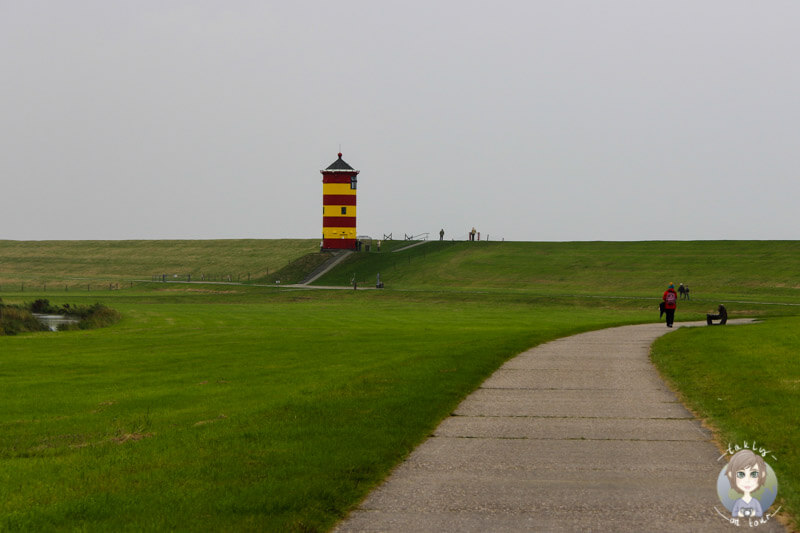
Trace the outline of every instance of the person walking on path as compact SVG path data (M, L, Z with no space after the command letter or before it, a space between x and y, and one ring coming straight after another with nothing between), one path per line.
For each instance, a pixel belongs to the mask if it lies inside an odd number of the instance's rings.
M662 297L664 304L664 309L666 316L667 327L672 327L673 325L675 312L677 305L677 293L674 287L674 283L670 283L668 288L664 293Z

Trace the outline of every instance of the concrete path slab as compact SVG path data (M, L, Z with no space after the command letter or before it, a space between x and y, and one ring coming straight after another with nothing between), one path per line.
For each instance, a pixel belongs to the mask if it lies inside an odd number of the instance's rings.
M608 329L560 339L524 352L504 365L456 409L419 448L335 530L339 533L369 531L423 532L554 531L736 531L714 508L724 511L716 493L716 479L724 463L710 435L667 388L648 359L651 342L670 330L661 323ZM775 519L757 527L761 531L786 531Z

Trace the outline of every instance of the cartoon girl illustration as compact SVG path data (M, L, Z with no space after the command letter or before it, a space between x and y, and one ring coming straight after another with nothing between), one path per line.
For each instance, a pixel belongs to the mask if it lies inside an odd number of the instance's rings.
M766 465L762 457L747 449L743 449L734 454L728 464L725 473L732 489L743 496L736 500L731 511L732 517L761 517L763 513L761 502L751 495L765 484L767 476L767 470Z

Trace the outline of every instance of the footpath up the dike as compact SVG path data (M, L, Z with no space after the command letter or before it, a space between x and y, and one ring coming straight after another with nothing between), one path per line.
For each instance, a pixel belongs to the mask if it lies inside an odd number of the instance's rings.
M607 329L563 338L526 351L506 363L461 404L410 457L345 520L334 530L339 533L368 531L407 532L568 531L737 531L715 509L726 512L715 492L717 477L726 463L708 431L688 412L662 380L648 358L651 342L671 330L659 323ZM758 526L759 531L786 531L774 518ZM746 520L739 526L750 529Z

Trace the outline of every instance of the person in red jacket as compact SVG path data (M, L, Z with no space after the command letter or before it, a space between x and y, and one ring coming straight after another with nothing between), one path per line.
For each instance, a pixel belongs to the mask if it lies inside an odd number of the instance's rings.
M675 291L674 284L670 282L669 286L662 296L662 300L664 301L664 311L665 309L667 327L672 327L673 325L675 312L677 305L677 292Z

